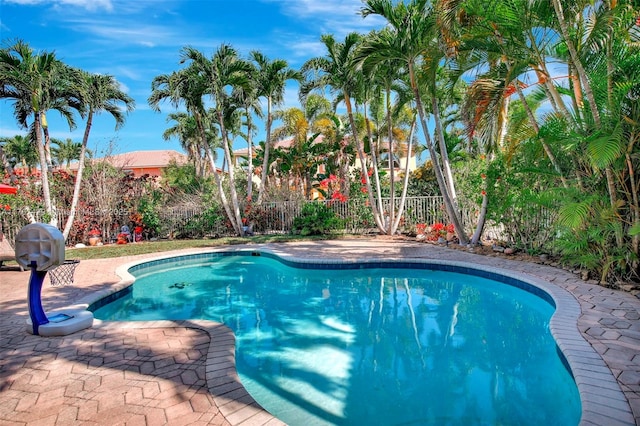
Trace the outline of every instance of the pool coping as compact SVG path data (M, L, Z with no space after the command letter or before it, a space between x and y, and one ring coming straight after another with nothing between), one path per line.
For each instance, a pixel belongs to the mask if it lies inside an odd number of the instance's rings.
M599 425L606 421L608 425L636 425L628 399L607 364L580 332L577 325L581 312L580 303L570 291L558 285L526 273L465 261L434 259L389 257L352 260L335 258L302 258L291 255L285 250L277 250L263 246L257 248L231 247L200 249L136 260L120 266L115 270L121 281L109 288L89 295L78 302L74 307L87 309L91 304L131 286L136 279L127 271L138 265L179 257L220 253L233 253L260 252L293 264L333 265L346 264L400 264L415 263L475 271L480 275L488 273L511 278L542 290L552 298L557 308L550 321L550 330L570 367L580 395L582 410L580 425ZM133 328L148 327L163 327L179 325L199 328L209 333L211 339L206 365L206 377L209 390L220 411L231 424L237 424L249 418L261 424L284 424L261 407L248 393L241 384L235 369L235 337L232 331L223 324L212 321L190 320L186 321L117 322ZM97 320L94 327L100 327L103 323Z

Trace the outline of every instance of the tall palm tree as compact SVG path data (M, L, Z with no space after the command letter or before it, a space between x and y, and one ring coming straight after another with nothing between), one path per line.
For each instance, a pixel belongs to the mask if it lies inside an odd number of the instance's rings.
M225 115L231 114L227 109L233 106L229 100L230 92L226 91L228 87L249 86L248 76L251 69L248 63L240 58L234 48L226 44L221 44L210 59L206 57L199 51L191 47L185 47L181 53L183 62L190 62L190 66L203 78L207 86L206 92L214 104L213 108L217 117L217 124L220 130L225 161L230 165L232 161L227 129L225 127ZM234 171L231 166L228 173L230 198L232 205L232 211L229 218L236 232L240 235L244 235L243 226L235 182Z
M428 48L438 41L438 28L436 16L428 0L414 0L409 5L402 2L396 3L390 0L365 0L365 5L361 10L362 16L377 15L383 17L387 20L390 31L368 41L360 53L360 58L368 56L375 57L382 61L392 58L402 59L406 64L419 115L422 129L430 154L434 170L449 220L453 224L461 244L468 244L468 238L464 229L455 201L455 195L451 193L449 185L444 176L442 163L446 158L439 157L435 146L431 138L425 115L421 91L418 84L416 64L423 59L423 55ZM434 119L439 120L438 115L434 112Z
M390 58L384 59L373 57L364 57L361 61L362 70L365 76L363 85L372 86L369 82L376 81L375 87L378 93L375 97L378 103L372 103L372 110L382 117L378 126L379 130L374 144L371 148L373 174L376 178L377 200L381 212L383 208L380 188L379 188L377 156L382 151L386 151L388 163L386 168L389 170L390 200L385 216L389 218L387 233L394 234L397 230L402 214L406 197L406 183L409 175L407 169L412 149L413 133L409 136L405 130L400 128L399 114L407 112L406 107L411 98L407 95L411 92L405 79L406 75L403 68L404 62L397 58ZM405 170L405 182L398 208L396 208L396 170L395 153L401 145L407 146L407 160ZM386 138L387 147L381 150L379 146L380 139ZM377 32L371 32L368 37L375 40L378 36ZM362 44L364 49L369 38L365 37ZM373 138L373 133L369 132L369 138ZM409 123L413 122L414 118L409 118ZM389 29L384 29L379 32L387 32ZM397 101L394 101L394 93ZM415 115L409 112L409 116ZM386 132L386 136L382 135Z
M82 90L85 95L85 105L86 121L83 139L81 143L72 201L69 214L62 234L66 240L73 224L76 208L79 201L85 158L87 154L87 146L94 118L98 114L105 112L112 116L116 121L115 130L121 128L125 121L125 113L132 111L135 106L134 100L122 90L118 81L110 75L91 74L87 72L82 72L83 80Z
M55 54L50 52L37 53L25 42L18 40L13 44L0 50L0 99L13 100L14 115L19 125L25 128L30 127L34 136L40 164L43 199L46 212L49 216L49 223L53 225L57 224L57 215L51 194L49 182L49 157L45 149L45 142L43 138L43 129L47 128L46 111L52 108L57 109L69 123L70 127L74 126L72 108L80 108L78 87L73 87L70 69L56 59ZM27 122L32 119L31 125Z
M267 174L270 162L270 150L273 143L271 131L273 123L273 108L281 105L284 99L285 88L287 81L292 80L301 81L301 75L299 72L289 68L287 61L280 59L271 60L261 53L257 51L251 51L250 57L257 70L253 82L257 90L257 97L266 99L266 124L265 122L266 138L264 147L260 186L257 199L258 203L262 202L265 194L267 183Z
M258 71L254 64L249 61L247 71L249 84L235 87L232 96L235 102L243 107L244 113L245 125L247 130L245 135L248 149L247 176L247 200L251 201L253 197L253 162L254 150L253 137L256 129L253 120L254 115L263 119L263 114L258 95L258 89L255 83L257 77Z
M160 103L167 100L175 109L184 104L189 115L193 117L201 141L200 146L204 151L216 184L222 205L229 220L234 224L234 215L223 187L222 180L217 170L215 150L217 140L216 133L213 129L213 115L205 109L203 97L209 92L208 80L198 67L191 64L187 67L173 73L158 75L152 80L152 92L148 99L149 104L155 111L160 111Z
M332 35L324 34L321 39L327 51L325 56L310 59L303 64L301 71L306 74L307 79L301 87L300 92L303 99L315 89L329 88L332 93L339 94L341 101L345 104L351 128L351 137L357 150L364 177L370 204L376 225L381 232L386 233L387 228L373 199L371 183L367 171L367 165L362 144L360 143L353 111L352 94L357 91L358 81L356 74L356 65L354 57L361 36L356 33L349 33L345 38L344 42L337 42Z

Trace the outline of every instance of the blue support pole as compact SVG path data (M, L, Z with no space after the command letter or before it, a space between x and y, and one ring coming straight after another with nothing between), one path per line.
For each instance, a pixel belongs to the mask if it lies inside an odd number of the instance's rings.
M38 330L40 326L48 323L49 321L42 307L41 296L42 285L47 272L48 271L38 271L37 268L36 262L31 262L31 274L29 284L29 291L28 304L30 317L32 324L33 332L34 336L39 334Z

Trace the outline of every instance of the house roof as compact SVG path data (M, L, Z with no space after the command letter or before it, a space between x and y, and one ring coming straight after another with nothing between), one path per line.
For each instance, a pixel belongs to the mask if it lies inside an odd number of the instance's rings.
M289 148L293 146L294 142L294 137L289 138L280 140L275 142L272 148ZM233 150L233 155L240 157L248 157L248 147L244 148ZM314 143L319 143L324 139L324 135L318 135L314 141ZM255 152L255 147L254 150Z
M110 163L116 166L127 168L140 168L165 167L173 161L179 164L183 164L187 163L187 156L174 150L150 150L148 151L136 151L113 155L109 159Z
M112 155L101 160L106 160L115 167L130 169L137 168L164 168L173 160L180 164L187 164L187 156L175 150L151 150L147 151L135 151ZM76 170L79 164L75 162L70 165L70 170Z

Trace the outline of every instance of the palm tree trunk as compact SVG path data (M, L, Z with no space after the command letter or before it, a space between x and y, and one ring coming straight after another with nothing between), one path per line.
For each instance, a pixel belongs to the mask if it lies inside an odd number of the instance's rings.
M376 224L380 232L386 233L386 227L385 227L374 199L370 180L366 168L366 162L364 156L363 148L360 143L356 131L357 127L354 119L349 95L344 91L344 99L351 127L354 140L363 171L364 176L367 189L367 193L369 201Z
M582 111L584 106L583 96L578 76L576 74L573 66L569 62L568 67L569 83L574 95L572 98L573 105L575 113L579 120L582 121L583 119L583 115Z
M501 149L504 147L504 142L506 138L507 133L508 121L508 114L510 103L510 97L503 96L501 100L501 105L500 110L498 114L498 126L497 143L497 147Z
M571 59L579 77L582 88L589 103L596 127L599 128L601 125L601 120L597 104L585 70L581 62L574 44L569 35L568 25L565 19L561 0L552 0L561 31L562 36L569 52Z
M68 217L63 230L63 236L66 242L75 218L76 211L79 201L86 153L86 148L88 141L90 132L92 125L93 111L90 110L87 117L87 123L85 127L85 130L81 147L80 156L78 163L78 168L75 179L72 200Z
M417 86L413 62L409 62L409 71L411 86L414 94L422 128L430 154L434 172L442 195L446 211L450 221L454 226L457 235L461 244L467 244L469 240L463 227L462 222L456 209L444 178L442 170L440 166L437 154L430 136L427 124L420 94Z
M608 191L610 196L610 201L611 207L615 209L617 205L617 190L615 186L615 179L614 174L612 168L609 166L605 168L605 173L607 184ZM617 247L622 247L624 242L623 241L623 236L620 232L616 232L616 239Z
M378 205L378 211L382 211L383 208L382 204L382 200L380 184L378 166L377 141L374 145L374 140L371 129L370 122L367 116L367 109L365 103L364 110L365 122L367 134L370 142L371 160L373 172L372 174L375 180L376 198ZM363 170L363 172L368 174L368 170Z
M476 226L476 229L471 239L470 244L474 246L478 245L483 232L484 226L486 222L486 216L488 208L488 197L485 192L482 201L480 211L478 217L478 222ZM486 189L486 181L484 186Z
M522 104L524 108L530 123L536 134L539 134L539 126L535 117L519 85L516 81L515 87ZM553 166L555 170L558 174L563 186L566 190L568 188L568 184L554 155L549 145L545 142L544 138L540 138L540 140L544 150Z
M217 168L215 164L215 158L211 147L207 142L207 138L200 113L196 111L192 113L196 121L196 125L198 129L202 142L206 157L207 157L214 177L223 208L233 227L235 232L241 236L242 229L238 227L236 221L232 220L233 214L228 202L221 179L217 172Z
M48 124L46 118L46 114L42 111L41 118L42 116L41 122L42 128L44 135L44 149L46 161L48 166L52 168L53 162L52 164L51 149L50 147L51 145L50 135L48 129Z
M636 182L635 173L629 149L625 155L628 170L629 174L629 178L632 197L633 208L631 209L633 217L633 221L632 226L637 226L640 222L640 202L638 198L638 192L636 189ZM637 234L632 237L632 249L636 257L640 252L640 235Z
M267 186L267 174L269 166L269 155L271 143L271 129L273 117L272 116L272 100L269 95L267 98L267 110L266 133L266 138L264 146L264 151L263 164L261 174L261 179L258 197L257 203L262 203L264 196Z
M210 166L212 170L220 198L224 209L226 214L230 221L235 232L240 236L242 232L241 228L237 227L236 221L232 220L233 216L233 213L231 209L224 190L221 179L217 172L217 168L215 164L214 157L213 153L210 147L206 147L206 156L208 157Z
M413 139L415 131L416 125L416 121L415 116L412 122L409 135L406 161L404 169L404 177L403 188L399 207L397 216L392 226L391 231L391 235L395 234L399 225L401 219L404 212L407 191L410 172L409 171L409 161L413 153L412 154Z
M43 141L41 121L40 120L40 113L36 111L34 114L34 131L36 135L36 143L39 156L43 197L46 213L50 215L49 224L57 227L57 214L51 198L49 179L49 170L46 158L45 150Z
M252 180L253 172L253 153L252 130L252 122L250 110L249 108L246 108L247 124L247 133L248 159L247 182L247 200L252 201L253 184Z
M443 131L437 98L433 95L432 100L432 106L434 113L435 128L440 149L440 157L442 160L442 165L444 172L445 180L447 184L452 201L457 210L457 197L453 175L452 173Z
M527 35L535 54L537 60L537 64L534 64L533 69L546 92L549 100L554 110L559 112L570 121L572 119L571 115L565 104L563 99L553 82L550 78L550 74L546 66L546 58L545 54L541 52L537 44L536 36L530 31L528 31Z
M228 136L223 121L224 119L222 111L218 111L218 116L219 124L222 136L224 154L226 161L229 165L229 169L228 173L229 179L229 187L230 195L233 211L232 210L233 215L229 218L234 224L234 228L239 229L239 236L244 236L244 232L240 210L235 182L234 170L231 166L231 157Z
M486 221L486 216L488 209L488 197L487 193L488 185L488 180L485 176L482 183L483 197L480 210L478 217L478 221L476 225L476 229L472 237L471 241L471 245L475 246L479 244L484 228ZM489 164L491 160L487 155L486 160L487 164Z
M386 224L386 231L388 235L393 235L392 227L395 222L395 169L393 143L393 134L391 114L390 95L390 91L387 87L386 100L386 112L388 136L389 175L390 177L390 202L388 216L388 224Z

